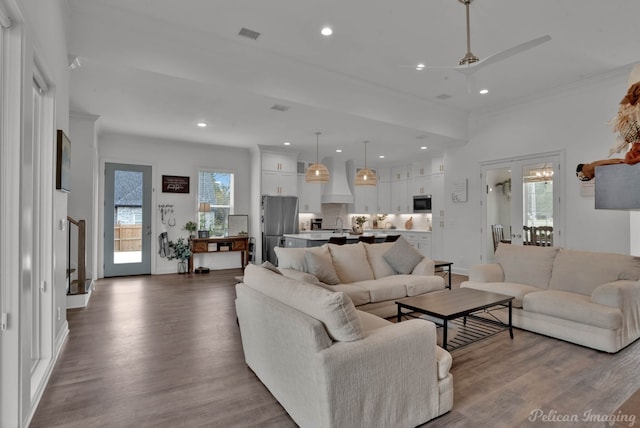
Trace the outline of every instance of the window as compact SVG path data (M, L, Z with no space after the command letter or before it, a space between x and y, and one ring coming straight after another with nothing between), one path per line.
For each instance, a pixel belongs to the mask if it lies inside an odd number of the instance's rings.
M211 235L221 236L228 234L228 215L233 214L234 188L234 174L225 172L209 171L200 171L198 179L198 220L199 230L208 230Z

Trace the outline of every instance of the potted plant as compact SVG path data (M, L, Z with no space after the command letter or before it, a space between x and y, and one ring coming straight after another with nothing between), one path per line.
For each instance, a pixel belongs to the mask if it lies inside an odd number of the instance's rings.
M366 216L354 216L352 221L357 225L354 228L354 232L358 234L362 233L363 231L363 226L365 222L366 224L367 218Z
M198 231L198 238L209 238L210 234L210 233L207 227L205 213L201 211L200 216L200 227Z
M183 238L178 238L176 242L170 241L169 246L171 250L168 258L169 260L178 259L178 273L186 273L186 261L190 258L191 254L190 244Z
M189 233L190 238L196 237L195 236L195 230L196 232L198 226L197 225L196 223L192 221L188 221L184 226L183 229L188 231Z

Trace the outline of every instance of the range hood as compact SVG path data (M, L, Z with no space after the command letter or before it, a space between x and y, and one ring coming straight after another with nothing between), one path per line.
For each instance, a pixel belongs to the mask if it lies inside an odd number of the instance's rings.
M347 181L346 169L346 165L345 161L339 161L330 156L322 159L322 163L328 168L330 176L329 183L322 185L322 190L321 203L331 203L352 204L354 203L354 199Z

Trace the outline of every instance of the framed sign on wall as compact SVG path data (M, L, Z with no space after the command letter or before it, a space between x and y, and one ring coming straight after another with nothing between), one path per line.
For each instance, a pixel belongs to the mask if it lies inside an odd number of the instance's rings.
M189 176L180 176L166 175L162 175L162 193L188 193L190 192L189 188L190 178Z
M56 189L65 192L70 192L70 178L71 168L70 157L71 145L70 141L66 135L62 130L57 130L57 140L56 163Z

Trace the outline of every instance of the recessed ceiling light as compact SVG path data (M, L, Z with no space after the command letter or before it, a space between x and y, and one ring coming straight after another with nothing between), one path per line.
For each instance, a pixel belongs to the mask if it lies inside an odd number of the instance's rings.
M290 146L292 144L288 141L285 141L283 144L286 146Z
M333 31L331 27L327 26L326 26L321 29L321 34L324 36L329 36L333 34Z
M382 155L377 156L381 159L386 158L384 157L386 156Z
M420 63L416 65L416 70L418 71L422 71L426 67L425 64L421 63Z
M337 154L338 153L342 153L342 149L336 149Z
M489 90L485 88L484 88L480 90L479 93L479 94L484 95L489 93Z
M420 149L423 150L427 150L427 146L421 146Z
M197 122L197 126L201 128L203 128L207 127L207 123L205 122Z

